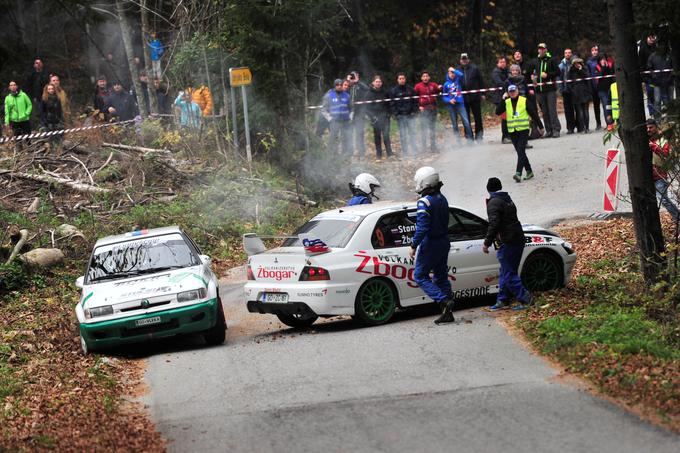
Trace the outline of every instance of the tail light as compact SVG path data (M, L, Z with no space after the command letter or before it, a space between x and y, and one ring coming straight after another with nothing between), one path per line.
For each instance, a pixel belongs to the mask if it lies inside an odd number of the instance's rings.
M250 265L248 265L247 268L247 280L255 280L254 274Z
M300 276L299 281L321 281L330 280L329 272L325 269L320 267L305 266L302 271Z

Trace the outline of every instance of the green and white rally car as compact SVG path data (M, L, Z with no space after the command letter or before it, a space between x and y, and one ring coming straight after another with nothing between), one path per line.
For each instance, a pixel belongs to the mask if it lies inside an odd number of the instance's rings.
M210 257L201 254L195 243L178 226L146 230L141 230L103 238L96 242L85 274L76 280L76 285L82 289L81 299L75 309L79 325L81 344L84 353L129 343L142 342L152 339L197 332L202 333L207 343L212 345L221 344L225 339L226 322L220 298L218 281L211 269Z

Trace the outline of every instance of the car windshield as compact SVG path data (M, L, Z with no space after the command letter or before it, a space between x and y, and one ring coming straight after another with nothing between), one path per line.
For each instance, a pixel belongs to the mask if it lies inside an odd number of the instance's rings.
M87 273L88 282L93 282L120 278L163 271L171 269L188 267L200 264L199 260L179 233L165 235L100 246L95 249Z
M358 216L328 217L318 216L309 221L298 229L292 236L297 236L304 233L306 236L321 240L330 247L342 248L346 246L361 221L362 217ZM298 237L286 239L281 247L298 247L302 245Z

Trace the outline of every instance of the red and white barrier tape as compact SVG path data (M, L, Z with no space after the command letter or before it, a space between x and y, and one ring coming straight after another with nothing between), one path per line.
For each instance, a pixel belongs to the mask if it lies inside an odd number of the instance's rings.
M437 93L434 94L410 96L364 101L358 101L353 103L353 105L370 104L412 99L417 99L424 97L434 98L435 97L449 95L449 93ZM588 80L592 80L608 78L614 78L617 76L613 75L596 76L574 79L563 81L553 81L537 83L530 83L525 86L530 87L536 87L548 85L553 85L565 83L571 83ZM492 87L494 88L489 88L473 90L467 90L457 91L456 95L472 94L498 91L502 91L504 87ZM668 72L672 72L672 69L665 69L663 70L641 71L642 74L646 74ZM311 110L324 108L322 104L315 106L306 107Z
M62 135L67 133L71 133L101 128L127 124L135 122L137 120L133 119L124 121L100 124L96 125L71 128L53 131L38 132L9 137L0 138L0 144L8 143L9 142L30 139L45 138L57 135Z

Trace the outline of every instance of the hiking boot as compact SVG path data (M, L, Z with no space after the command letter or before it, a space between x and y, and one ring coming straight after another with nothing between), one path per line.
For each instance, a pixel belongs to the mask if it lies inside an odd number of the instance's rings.
M561 132L557 131L552 134L552 138L558 138L560 137L560 133Z
M533 149L533 145L529 144L528 143L525 147L525 149Z
M433 321L437 325L445 323L450 323L455 321L455 318L452 312L454 305L454 300L450 298L447 298L440 303L440 306L443 306L442 313L438 318Z
M508 138L506 137L503 137L502 140L502 144L509 144L513 142Z
M529 180L533 178L534 177L534 173L530 171L529 173L528 171L524 178L524 180Z
M522 180L521 173L517 173L512 177L515 182L520 183Z

